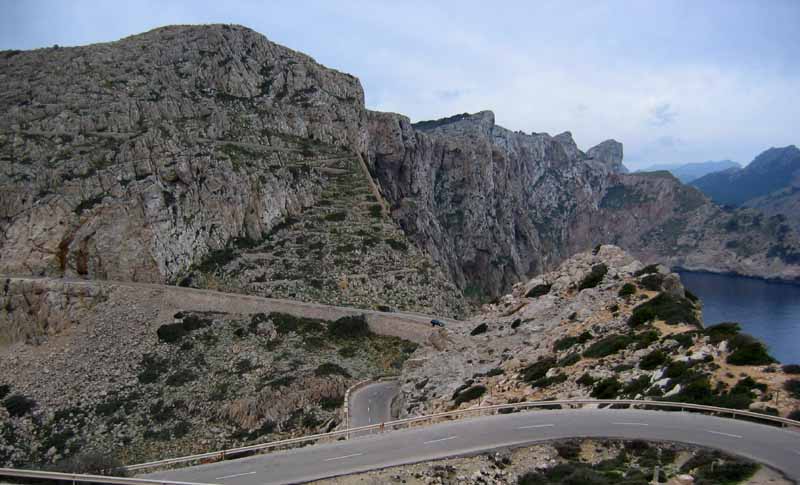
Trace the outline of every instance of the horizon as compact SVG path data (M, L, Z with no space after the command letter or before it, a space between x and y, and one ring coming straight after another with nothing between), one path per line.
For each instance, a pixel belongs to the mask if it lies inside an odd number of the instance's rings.
M601 5L581 1L540 3L534 6L519 2L492 9L475 2L430 5L420 2L409 6L353 1L332 5L317 1L290 4L283 1L263 9L257 2L242 0L223 7L212 2L173 1L164 6L152 0L118 6L92 0L63 3L51 0L6 4L7 13L0 22L0 49L30 49L57 45L72 46L113 41L166 25L220 23L239 24L259 32L272 41L306 53L324 65L352 74L361 80L368 109L401 113L416 121L441 118L458 113L493 110L498 124L512 130L556 134L569 130L583 151L607 139L617 139L625 146L625 165L634 170L657 164L681 164L728 159L746 165L765 149L798 143L793 122L800 118L800 101L795 93L800 81L800 67L793 60L800 37L795 27L800 17L800 3L788 0L765 3L710 1L700 5L679 1L649 4L618 0Z

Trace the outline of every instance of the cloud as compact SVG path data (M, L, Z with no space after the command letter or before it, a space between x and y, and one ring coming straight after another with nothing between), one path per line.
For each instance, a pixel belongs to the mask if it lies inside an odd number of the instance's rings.
M665 126L673 123L678 114L672 109L671 103L663 103L651 109L647 123L653 126Z

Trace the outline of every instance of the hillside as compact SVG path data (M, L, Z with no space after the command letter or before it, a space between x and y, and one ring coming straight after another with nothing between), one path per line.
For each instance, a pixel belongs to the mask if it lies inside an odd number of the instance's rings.
M719 161L711 161L681 164L661 164L653 165L641 170L636 170L639 172L668 171L681 181L686 184L706 175L713 173L731 169L742 169L739 163L729 160L721 160Z
M735 206L739 206L751 200L768 195L794 185L800 184L800 150L794 145L780 148L770 148L759 155L748 165L742 169L731 169L707 175L692 182L692 184L717 203Z

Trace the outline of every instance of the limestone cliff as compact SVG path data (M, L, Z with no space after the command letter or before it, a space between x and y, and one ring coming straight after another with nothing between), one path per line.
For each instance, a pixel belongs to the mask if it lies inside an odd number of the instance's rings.
M495 297L525 276L549 270L570 255L606 242L620 245L646 261L663 261L675 266L764 277L790 279L800 278L800 268L794 258L799 246L796 234L778 219L764 217L752 211L725 212L693 188L686 187L668 173L624 174L621 143L610 140L582 153L568 132L552 137L546 134L513 132L496 125L490 111L413 124L403 115L369 112L369 147L371 170L391 204L392 213L412 239L447 267L460 286Z

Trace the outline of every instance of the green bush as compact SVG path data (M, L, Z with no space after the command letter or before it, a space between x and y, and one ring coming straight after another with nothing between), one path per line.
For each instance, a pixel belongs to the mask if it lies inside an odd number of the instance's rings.
M697 478L696 485L731 485L738 484L752 477L759 468L759 465L751 462L738 461L731 463L726 462L724 463L705 466L699 469L696 478Z
M602 281L608 271L608 267L604 263L600 263L600 264L593 266L589 274L586 275L581 281L579 285L579 291L584 289L593 288L599 285Z
M324 216L324 220L334 222L339 222L344 221L347 217L347 213L345 212L334 212L327 214Z
M800 399L800 380L796 379L789 379L784 384L784 388L792 397L796 399Z
M201 318L195 315L188 315L183 317L182 321L175 323L161 325L157 330L158 339L162 342L169 343L176 343L183 337L196 330L207 327L211 324L211 320Z
M10 386L8 385L0 385L0 399L4 399L10 392Z
M580 343L584 343L592 339L593 337L591 333L587 331L585 331L577 336L566 336L555 341L554 346L554 351L562 351L570 348L575 345Z
M640 360L639 365L640 369L647 370L653 370L659 367L667 362L668 358L667 354L661 350L654 350L645 356Z
M556 360L552 357L551 357L541 359L534 363L524 368L521 372L523 380L527 382L532 382L544 378L549 370L550 369L556 366Z
M733 365L768 365L777 361L769 354L765 345L750 335L740 333L732 337L728 341L732 351L725 361Z
M486 386L480 385L475 385L464 390L456 394L454 398L454 402L456 406L457 406L465 402L468 402L479 398L484 395L487 390Z
M157 381L159 377L165 373L169 368L169 361L154 354L144 354L140 363L142 369L138 375L138 379L141 384L149 384Z
M535 286L528 291L525 296L529 298L536 298L547 294L550 292L552 285L548 284L540 284Z
M630 381L626 383L622 391L625 394L632 398L637 395L644 394L646 390L650 387L650 376L646 375L643 375L638 378Z
M551 377L544 377L534 381L531 383L531 387L536 388L542 388L547 387L553 384L561 383L567 380L568 376L563 373L559 373Z
M625 348L634 341L630 335L616 334L604 338L594 343L582 353L585 358L599 358L614 354Z
M795 409L787 415L787 418L793 420L800 421L800 409Z
M364 315L348 316L340 318L332 322L328 326L328 333L333 337L343 339L351 339L368 337L372 335L371 331Z
M296 317L292 315L283 313L274 312L269 314L269 316L275 326L276 330L279 334L285 334L290 332L294 332L300 334L319 333L323 332L325 328L321 320L301 317Z
M576 352L569 355L558 361L558 366L564 368L562 367L567 367L571 366L575 364L581 360L580 354Z
M351 378L350 373L345 369L337 364L333 363L322 363L315 369L314 374L318 376L339 375L347 378Z
M579 378L575 381L580 385L589 386L593 386L596 381L588 372L586 373L585 373Z
M622 387L621 383L614 377L610 377L602 380L596 383L590 394L594 399L615 399Z
M716 345L740 333L741 327L739 323L733 322L724 322L706 328L703 333L709 337L709 342L714 345Z
M473 329L470 333L471 336L476 336L487 332L489 326L485 323L481 323Z
M620 297L626 297L632 295L636 293L637 289L635 285L631 283L625 283L620 289L618 293L619 298Z
M87 474L109 476L125 477L127 473L119 469L124 465L116 457L108 453L90 450L85 450L77 454L46 467L46 471L74 474Z
M567 460L575 460L580 456L581 450L580 444L578 442L570 441L563 443L556 443L554 446L559 456L560 457Z
M395 239L388 238L384 240L393 250L400 251L405 251L408 249L408 245L404 242L395 240Z
M675 360L670 363L665 370L664 377L672 379L677 379L683 377L691 370L687 362Z
M701 326L699 321L695 313L695 307L690 301L685 298L675 297L667 293L661 293L648 301L637 306L634 310L628 322L630 326L635 327L655 318L660 319L669 324L685 323L699 327Z
M641 279L641 285L646 289L650 291L661 291L663 288L664 276L659 273L653 273L645 276Z
M658 273L658 264L650 264L639 270L634 273L634 276L638 277L647 274L651 274Z
M198 376L193 372L187 369L181 369L167 377L165 384L171 387L176 387L181 386L189 382L196 380Z
M671 339L677 341L682 348L688 348L692 346L694 342L694 338L697 333L691 332L684 332L682 333L674 334L666 336L665 339Z
M34 400L19 394L13 394L4 399L3 404L11 417L21 417L31 412L35 408L37 404Z

